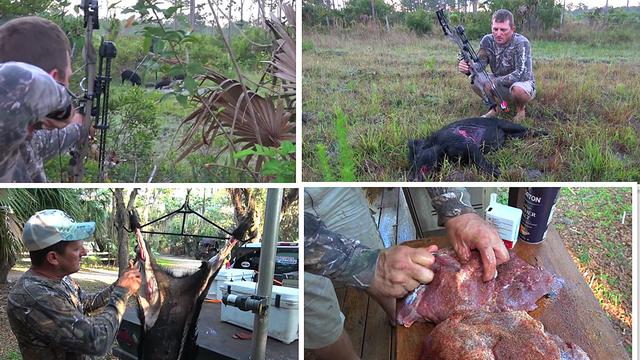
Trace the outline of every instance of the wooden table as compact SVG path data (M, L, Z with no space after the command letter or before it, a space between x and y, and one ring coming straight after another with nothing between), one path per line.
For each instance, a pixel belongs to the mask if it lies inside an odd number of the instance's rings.
M539 308L529 314L543 323L546 331L578 345L594 360L605 359L630 359L612 326L591 290L577 269L558 234L552 226L545 241L538 245L519 243L515 246L515 253L530 264L541 267L563 278L565 282L556 300L542 299L538 302ZM421 323L414 323L409 329L401 326L395 328L395 358L399 360L411 360L419 358L423 340L433 329L433 324ZM449 245L445 236L437 236L418 241L423 245L436 244L443 248ZM411 247L418 244L410 242Z

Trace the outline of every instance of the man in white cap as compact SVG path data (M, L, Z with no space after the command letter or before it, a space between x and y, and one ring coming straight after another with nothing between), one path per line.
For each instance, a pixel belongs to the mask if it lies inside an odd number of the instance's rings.
M18 341L23 359L54 359L61 360L90 359L94 356L103 356L110 350L124 313L129 296L136 293L141 283L141 273L132 267L119 278L117 282L97 294L85 294L68 275L79 271L81 258L87 254L82 242L92 236L95 230L95 222L76 222L61 210L50 209L38 212L30 218L24 226L23 241L30 254L32 266L17 282L9 294L7 312L11 327ZM91 316L87 314L101 308L99 315Z

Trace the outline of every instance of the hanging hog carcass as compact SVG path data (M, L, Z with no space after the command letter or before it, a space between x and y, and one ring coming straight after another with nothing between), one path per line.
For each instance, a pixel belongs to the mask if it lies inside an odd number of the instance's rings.
M231 237L220 251L208 261L203 261L199 269L190 275L176 276L170 271L159 266L143 238L136 215L132 214L131 223L138 243L136 252L137 256L136 263L142 274L142 283L137 295L141 328L141 335L138 345L138 359L177 359L181 360L194 359L198 356L198 347L196 343L198 318L208 290L213 280L237 242L242 239L247 228L246 224L242 224L233 232Z

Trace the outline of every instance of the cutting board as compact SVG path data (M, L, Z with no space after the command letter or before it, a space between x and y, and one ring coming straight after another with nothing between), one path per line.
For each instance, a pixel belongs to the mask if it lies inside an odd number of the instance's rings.
M536 245L518 242L514 249L517 255L530 264L541 267L566 280L557 298L552 300L544 298L538 301L539 308L528 314L542 322L547 332L558 335L566 341L579 345L593 360L606 359L626 359L630 358L597 300L579 272L555 229L550 228L547 238L543 243ZM402 326L396 327L396 348L395 359L400 360L418 360L424 339L435 326L429 323L414 323L409 329ZM436 244L440 247L450 246L445 235L413 241L402 244L414 247Z

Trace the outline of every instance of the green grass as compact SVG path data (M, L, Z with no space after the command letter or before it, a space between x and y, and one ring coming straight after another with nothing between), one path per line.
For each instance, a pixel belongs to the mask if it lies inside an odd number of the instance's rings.
M625 348L630 352L632 348L631 343L631 319L632 297L631 291L632 273L631 263L633 242L630 216L633 208L631 198L632 192L630 188L562 188L554 217L556 220L555 225L565 243L576 259L576 263L599 302L612 321L616 332L625 343ZM624 225L621 219L626 215Z
M581 264L586 266L590 263L591 259L589 252L589 247L581 244L577 246L577 252L578 260L579 260ZM556 223L556 228L560 229Z
M407 143L409 139L426 137L432 132L453 121L482 114L485 110L479 98L470 91L468 79L457 72L457 47L440 36L419 37L398 31L382 34L369 34L354 31L329 33L304 32L305 45L303 52L303 111L316 118L303 126L303 180L308 181L323 181L322 163L318 155L318 145L323 144L330 164L335 164L339 155L334 149L338 141L333 130L336 122L335 108L341 109L349 121L346 139L352 149L356 181L404 181L408 176ZM640 147L634 121L640 122L640 73L636 70L640 64L636 55L640 50L639 42L596 47L572 42L545 41L532 41L537 89L536 99L527 107L527 118L522 124L549 132L548 136L508 141L503 148L487 156L488 160L499 165L503 176L498 180L513 181L635 181L640 180ZM490 181L496 180L470 167L463 167L454 162L445 164L439 173L431 175L427 180ZM541 176L532 179L532 170L540 170Z
M175 261L164 258L162 258L156 257L156 260L157 264L161 266L167 268L176 265L176 263Z
M4 360L21 360L22 358L20 352L16 351L10 351L4 358Z

